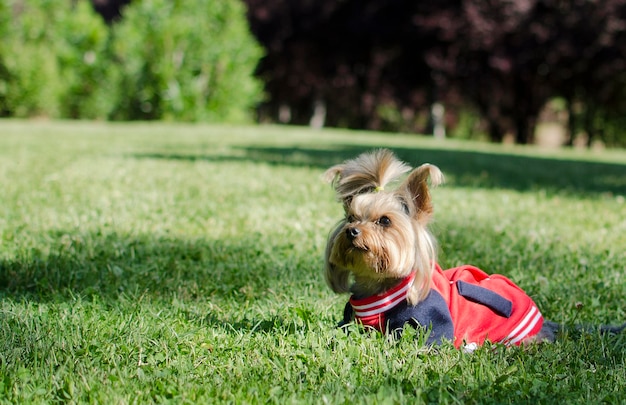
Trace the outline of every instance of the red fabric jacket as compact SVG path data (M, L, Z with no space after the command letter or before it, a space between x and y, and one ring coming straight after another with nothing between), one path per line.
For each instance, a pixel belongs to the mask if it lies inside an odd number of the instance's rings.
M414 306L409 306L406 300L406 293L413 281L414 274L410 275L397 286L383 294L361 299L351 297L344 312L344 324L354 318L358 322L381 331L394 331L400 329L406 324L429 327L431 331L428 342L435 343L445 339L452 340L457 348L465 344L481 344L487 339L509 345L518 344L538 333L543 324L543 317L530 297L510 280L502 275L489 275L474 266L466 265L444 271L436 264L431 291L426 299Z

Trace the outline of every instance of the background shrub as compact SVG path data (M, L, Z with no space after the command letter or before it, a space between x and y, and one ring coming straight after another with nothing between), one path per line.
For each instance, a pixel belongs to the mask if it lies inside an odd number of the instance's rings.
M9 0L6 7L0 9L3 14L2 20L7 21L6 25L7 29L3 36L2 59L5 71L3 79L4 97L3 111L5 115L18 117L49 116L55 117L59 115L60 96L63 90L59 79L60 74L55 51L60 39L57 31L60 9L54 6L54 1L44 0Z
M9 76L6 64L6 51L7 45L5 41L0 41L0 116L4 116L8 114L7 96ZM4 2L0 2L0 38L7 38L10 31L9 25L10 21L8 10L8 5Z
M248 29L243 6L238 0L210 1L206 0L173 1L165 0L136 1L124 10L122 21L113 30L113 51L121 69L120 92L120 102L113 116L117 119L150 119L159 118L192 121L239 121L246 118L251 108L260 100L261 88L259 83L251 77L262 50L254 41Z
M58 60L61 70L64 91L61 96L61 116L65 118L100 119L107 118L115 102L115 98L109 86L108 71L112 69L112 65L109 50L109 29L100 17L96 15L88 1L79 1L74 9L61 15L58 27L60 39L56 50Z
M252 109L261 97L261 85L252 76L262 51L248 30L244 7L238 0L213 1L209 0L177 1L154 0L138 1L127 7L120 22L108 27L87 0L71 2L64 0L10 0L0 5L0 33L3 39L0 49L0 115L14 117L44 116L51 118L142 120L164 119L171 120L224 122L242 121L250 118Z

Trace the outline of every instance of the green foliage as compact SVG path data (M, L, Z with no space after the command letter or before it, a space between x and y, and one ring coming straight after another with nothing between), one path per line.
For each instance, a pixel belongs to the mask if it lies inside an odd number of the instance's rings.
M109 94L110 90L107 71L112 68L111 56L108 52L109 32L101 18L93 12L91 5L85 1L78 1L70 13L63 13L58 25L63 40L57 48L58 63L61 68L64 91L61 97L61 116L67 118L96 119L104 119L108 116L113 99Z
M0 116L3 116L7 115L7 102L8 84L10 79L10 75L6 65L6 53L7 41L0 41ZM11 19L8 11L9 5L4 2L0 2L0 38L7 38L11 28L10 23Z
M546 318L569 325L607 323L625 320L626 204L625 152L612 150L601 154L575 151L545 152L533 148L444 141L412 136L270 127L223 127L200 125L0 121L0 370L0 402L5 403L461 403L553 403L555 398L566 404L622 403L626 386L626 334L613 337L567 332L554 344L507 349L488 345L469 355L450 347L424 348L422 333L409 329L398 342L354 328L349 336L334 328L347 297L334 295L323 282L323 251L328 233L343 212L321 175L327 167L375 147L388 146L414 166L427 160L442 167L448 183L433 191L435 210L434 230L440 242L442 266L470 263L508 275L534 297Z
M56 60L55 49L59 39L56 24L58 13L48 0L14 0L8 2L7 7L0 10L4 14L2 19L9 19L9 27L3 38L3 43L1 59L6 71L2 78L4 82L2 85L4 92L3 104L1 110L5 115L20 117L38 116L42 115L57 116L60 102L59 97L62 91L62 86L59 79L60 70Z
M262 53L249 34L242 4L238 0L214 1L201 0L185 1L156 0L135 2L125 10L122 22L114 27L114 53L121 69L120 107L113 115L121 119L153 118L180 119L188 121L240 121L245 119L248 111L259 101L260 85L252 79L253 70Z
M252 75L261 52L248 30L244 7L239 0L212 1L208 0L184 1L135 1L128 7L122 21L108 28L86 0L69 3L63 0L11 0L0 5L0 33L4 33L0 53L0 115L26 117L40 116L66 118L136 120L143 119L226 122L244 121L250 118L252 109L260 99L261 87Z

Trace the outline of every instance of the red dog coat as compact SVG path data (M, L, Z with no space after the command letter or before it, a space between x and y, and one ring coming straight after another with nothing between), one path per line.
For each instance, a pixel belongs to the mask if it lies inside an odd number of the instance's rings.
M356 321L381 331L394 331L400 329L407 323L416 326L423 326L432 328L427 342L434 343L446 339L452 340L457 348L464 344L481 344L487 339L509 345L518 344L538 333L543 325L543 317L530 297L510 280L502 275L489 275L474 266L466 265L444 271L436 264L431 291L425 300L414 306L409 306L406 300L406 295L415 277L414 273L405 279L400 284L383 294L360 299L351 297L346 307L342 324L349 323L353 316Z

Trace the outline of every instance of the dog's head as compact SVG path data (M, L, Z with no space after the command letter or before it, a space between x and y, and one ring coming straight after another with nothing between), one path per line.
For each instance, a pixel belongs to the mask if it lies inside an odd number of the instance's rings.
M433 211L428 185L428 178L433 186L443 182L443 175L436 166L425 164L413 170L394 156L389 150L382 149L371 153L366 153L328 169L325 175L326 179L333 184L338 196L344 206L345 216L329 236L326 251L326 279L332 290L338 293L352 292L358 296L366 296L381 293L415 271L416 276L407 298L410 304L414 304L425 298L429 291L435 256L434 241L427 228ZM394 189L386 190L388 185L410 170L408 177ZM351 285L351 275L354 280Z

